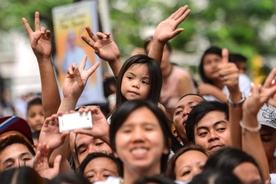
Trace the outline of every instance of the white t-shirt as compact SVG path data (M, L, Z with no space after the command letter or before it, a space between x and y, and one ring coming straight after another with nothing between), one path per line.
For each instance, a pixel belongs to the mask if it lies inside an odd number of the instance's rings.
M271 180L270 179L271 183L272 184L276 184L276 174L270 174Z
M120 184L121 181L123 181L123 179L115 177L110 177L112 176L108 177L108 179L104 181L97 181L93 183L95 184Z
M249 77L247 75L243 74L239 74L239 86L240 90L245 96L246 98L249 94L251 89L251 81ZM203 98L208 101L214 101L214 100L218 101L214 96L210 95L204 95ZM226 86L224 86L222 90L222 93L226 94L224 95L229 95L229 92Z

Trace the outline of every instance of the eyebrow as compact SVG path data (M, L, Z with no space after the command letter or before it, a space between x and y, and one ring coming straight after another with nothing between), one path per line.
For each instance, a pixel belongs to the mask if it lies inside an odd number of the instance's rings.
M216 122L211 126L214 127L218 125L223 123L226 124L228 123L224 120L221 120ZM206 130L210 129L206 126L199 126L201 127L197 127L196 130L197 131L203 129L208 129Z
M112 172L110 173L117 174L115 173L117 172L110 169L104 168L101 170L105 171ZM90 172L95 172L95 169L91 169L86 172L83 174L86 174Z
M190 105L198 101L194 100L189 102L185 105ZM176 107L175 110L179 108L183 108L183 105L180 105Z
M28 152L23 152L25 153L21 153L18 157L20 157L20 158L24 156L28 155L32 156L32 154ZM14 160L14 158L10 158L6 159L3 163L4 164L8 162L10 162Z

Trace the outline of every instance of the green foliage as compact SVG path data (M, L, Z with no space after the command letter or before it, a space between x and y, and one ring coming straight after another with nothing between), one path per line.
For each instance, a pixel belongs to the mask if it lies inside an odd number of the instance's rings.
M273 0L228 0L206 0L207 4L201 5L192 0L179 1L149 0L145 1L137 0L110 0L111 5L110 9L114 36L117 42L126 54L135 47L142 47L141 32L145 26L156 27L159 22L167 17L174 11L181 6L188 4L192 12L185 22L180 25L186 30L171 41L175 49L191 52L196 51L198 45L194 45L193 49L189 43L195 38L199 36L207 38L211 44L229 48L230 51L237 52L241 52L247 56L251 57L256 54L275 54L276 50L275 43L276 37L267 40L263 40L261 37L263 26L268 22L273 23L272 18L276 8Z

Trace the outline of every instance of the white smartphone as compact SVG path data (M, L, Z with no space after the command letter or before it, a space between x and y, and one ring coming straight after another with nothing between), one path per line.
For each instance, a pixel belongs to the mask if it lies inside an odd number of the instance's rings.
M61 116L58 117L59 125L59 131L61 132L65 131L69 131L77 129L86 128L92 128L93 125L92 120L91 112L89 111L88 113L84 113L80 114L79 112L69 114L65 114Z

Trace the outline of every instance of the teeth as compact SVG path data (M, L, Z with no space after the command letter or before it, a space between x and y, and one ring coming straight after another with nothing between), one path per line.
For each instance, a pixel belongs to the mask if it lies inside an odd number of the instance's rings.
M132 153L135 154L143 154L147 152L147 150L143 148L138 148L140 149L136 149L132 150Z

